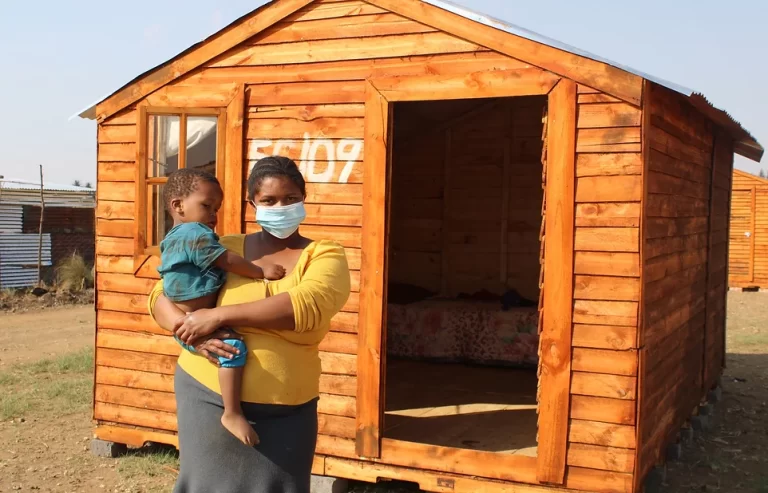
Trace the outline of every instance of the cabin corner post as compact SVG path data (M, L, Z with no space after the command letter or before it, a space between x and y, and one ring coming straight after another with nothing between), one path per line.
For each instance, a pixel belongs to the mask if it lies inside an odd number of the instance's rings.
M575 187L577 84L569 79L561 79L548 96L547 183L545 194L547 217L545 228L544 311L540 347L540 375L541 397L539 405L537 480L542 483L563 484L565 475L570 398L572 323L573 318Z
M382 405L382 353L384 349L383 327L385 323L386 285L388 183L389 166L388 151L391 125L390 114L390 102L368 81L365 90L365 115L363 191L362 252L358 349L357 407L356 420L356 454L361 457L376 458L380 456Z

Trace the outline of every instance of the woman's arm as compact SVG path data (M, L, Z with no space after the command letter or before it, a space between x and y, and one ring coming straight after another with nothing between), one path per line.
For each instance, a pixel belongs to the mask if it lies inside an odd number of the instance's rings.
M163 295L161 294L157 299L154 306L151 310L151 314L158 325L163 329L167 331L172 332L174 329L176 321L185 316L186 314L183 310L179 309L176 305Z
M233 326L264 327L276 330L295 330L296 326L293 307L290 295L286 293L282 293L275 296L253 302L198 310L179 319L175 319L171 328L179 339L187 343L210 334L221 327Z
M349 297L350 291L350 278L346 256L342 247L334 244L325 243L318 247L305 271L301 282L287 292L254 302L225 306L207 310L199 310L176 323L176 335L185 342L211 333L218 328L224 326L236 326L255 327L302 332L310 331L327 325L332 317L343 307Z
M220 365L217 356L232 358L240 352L231 345L224 343L221 339L241 339L240 335L228 329L221 329L211 333L195 342L194 346L197 353L203 356L216 365ZM159 282L150 294L148 305L150 314L158 325L165 330L172 332L176 326L176 322L185 316L186 314L162 294L162 282Z

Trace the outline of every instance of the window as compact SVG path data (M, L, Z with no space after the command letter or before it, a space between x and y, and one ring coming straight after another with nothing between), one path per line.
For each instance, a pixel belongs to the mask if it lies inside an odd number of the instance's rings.
M222 175L224 150L223 141L226 113L225 109L200 109L158 108L144 107L140 116L143 126L139 140L139 172L137 206L137 223L136 254L141 255L158 255L160 243L173 225L173 220L166 208L163 199L163 190L169 174L181 168L199 168L218 176Z

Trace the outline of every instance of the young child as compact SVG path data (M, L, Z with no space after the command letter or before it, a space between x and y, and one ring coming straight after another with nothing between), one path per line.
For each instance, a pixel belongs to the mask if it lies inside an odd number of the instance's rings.
M272 264L260 266L226 250L219 242L214 230L217 223L217 214L223 199L223 192L217 179L209 173L191 168L176 171L169 175L163 194L166 206L174 221L174 225L160 244L161 264L158 271L163 281L164 295L186 313L203 308L213 308L216 304L219 290L225 281L226 271L253 279L277 280L286 274L282 266ZM225 428L246 444L251 446L258 443L258 437L242 412L240 397L243 368L246 362L247 349L242 340L227 339L223 341L237 348L240 353L232 359L219 357L221 365L218 372L224 408L221 422ZM176 339L187 350L194 352L194 348Z

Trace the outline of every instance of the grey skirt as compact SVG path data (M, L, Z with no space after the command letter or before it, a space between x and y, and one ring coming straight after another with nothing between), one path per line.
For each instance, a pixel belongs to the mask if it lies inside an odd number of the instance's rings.
M309 493L311 470L317 435L317 398L300 406L267 405L242 402L244 414L259 436L260 444L249 448L228 432L220 423L223 407L221 396L202 385L177 365L175 380L180 458L180 469L173 493Z

